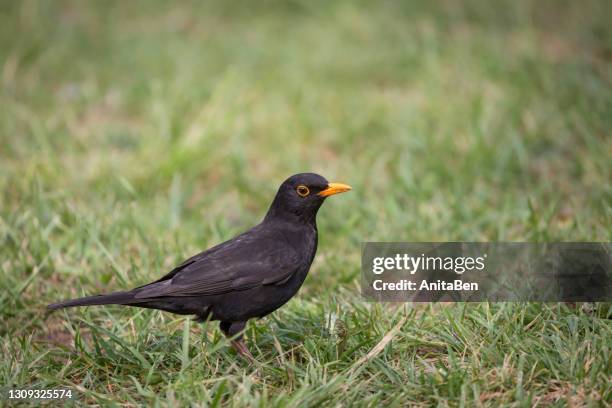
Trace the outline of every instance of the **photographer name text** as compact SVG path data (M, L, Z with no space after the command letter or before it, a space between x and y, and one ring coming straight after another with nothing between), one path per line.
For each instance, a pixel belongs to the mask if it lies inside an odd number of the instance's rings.
M419 256L412 256L408 254L398 254L388 257L377 257L372 259L372 273L379 276L387 271L404 271L413 276L418 272L450 272L460 275L470 271L481 271L485 269L486 254L478 257L443 257L427 256L423 253ZM388 282L382 279L377 279L372 282L372 286L375 291L478 291L478 282L466 282L461 279L447 280L438 279L434 280L423 279L419 282L407 279L392 282Z

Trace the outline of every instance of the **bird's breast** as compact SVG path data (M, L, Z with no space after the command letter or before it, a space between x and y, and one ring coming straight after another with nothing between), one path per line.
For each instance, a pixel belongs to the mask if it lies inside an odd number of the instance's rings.
M268 243L272 245L277 245L281 248L286 248L287 254L294 253L299 254L293 265L289 276L281 281L252 288L245 291L229 293L219 297L215 303L213 311L215 319L235 321L240 321L255 317L263 317L276 310L292 298L300 289L307 275L316 253L317 247L317 233L316 228L302 228L290 230L278 228Z

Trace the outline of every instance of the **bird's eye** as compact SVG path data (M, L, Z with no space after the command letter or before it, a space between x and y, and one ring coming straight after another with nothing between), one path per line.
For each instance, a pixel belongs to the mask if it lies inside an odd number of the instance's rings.
M303 197L307 196L310 192L308 188L304 185L299 185L296 190L298 194L299 195Z

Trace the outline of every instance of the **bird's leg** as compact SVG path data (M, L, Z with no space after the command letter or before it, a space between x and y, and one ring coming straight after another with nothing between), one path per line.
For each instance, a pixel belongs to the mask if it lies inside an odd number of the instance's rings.
M242 356L251 363L254 363L255 361L254 357L247 347L243 339L242 338L239 340L232 340L231 342L234 349Z
M241 332L243 331L246 325L246 322L232 322L222 321L220 324L220 328L223 333L230 339L232 347L236 350L236 352L251 363L255 363L255 360L245 343Z

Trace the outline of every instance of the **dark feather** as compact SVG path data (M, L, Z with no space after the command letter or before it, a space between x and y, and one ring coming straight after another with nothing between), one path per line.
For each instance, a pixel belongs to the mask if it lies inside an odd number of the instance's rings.
M277 230L262 228L258 226L234 239L200 254L183 263L182 267L177 268L163 279L134 290L136 299L155 298L169 296L210 296L222 294L231 291L239 291L263 285L269 285L287 280L296 270L300 264L301 259L296 251L286 240L282 240Z

